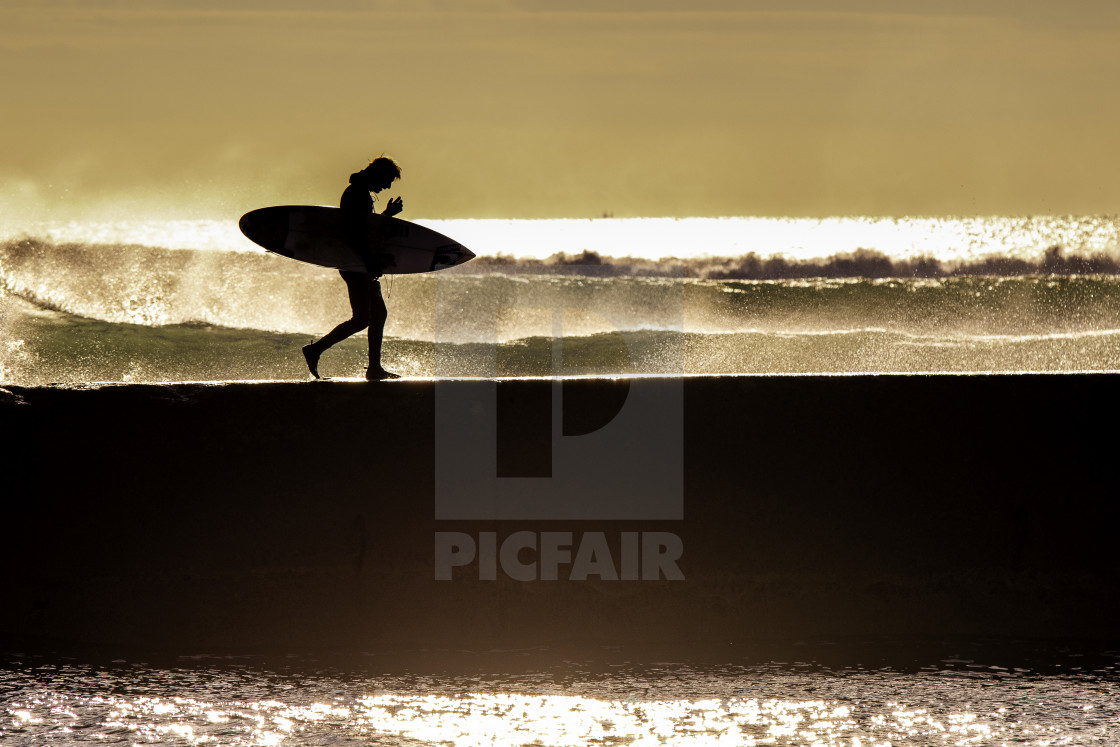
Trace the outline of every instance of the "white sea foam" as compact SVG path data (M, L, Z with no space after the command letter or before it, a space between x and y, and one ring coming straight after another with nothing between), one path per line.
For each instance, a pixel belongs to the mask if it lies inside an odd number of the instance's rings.
M576 254L587 251L610 257L634 257L650 260L709 256L734 257L754 252L763 257L779 255L798 260L821 258L868 248L894 259L929 257L945 262L966 261L993 255L1026 259L1038 258L1047 247L1059 245L1074 254L1115 253L1120 251L1120 216L1039 216L1035 217L909 217L897 218L867 217L797 218L765 217L580 219L523 220L419 219L414 221L457 239L480 255L543 259L558 253ZM235 218L217 220L18 223L0 224L0 240L32 235L58 243L92 243L247 252L262 251L240 233Z

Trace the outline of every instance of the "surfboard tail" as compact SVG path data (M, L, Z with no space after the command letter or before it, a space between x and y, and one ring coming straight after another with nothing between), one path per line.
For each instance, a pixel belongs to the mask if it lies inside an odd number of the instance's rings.
M475 257L474 253L462 246L457 244L453 244L443 247L441 247L435 251L432 262L431 271L450 268L464 263Z

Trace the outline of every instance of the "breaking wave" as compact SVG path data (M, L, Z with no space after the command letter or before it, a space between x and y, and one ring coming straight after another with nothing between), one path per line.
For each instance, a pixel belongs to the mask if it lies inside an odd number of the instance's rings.
M410 375L544 375L562 373L748 373L890 371L1070 371L1120 370L1120 277L1107 255L1067 256L1056 247L1033 261L1005 257L952 266L936 261L893 259L869 251L803 262L756 256L644 262L582 253L541 260L482 258L456 270L383 279L390 316L386 329L385 366ZM0 383L304 378L299 347L349 316L345 289L335 272L259 252L175 249L138 245L55 243L38 238L0 242ZM365 364L365 340L356 337L328 353L323 368L334 375L359 375Z
M973 260L944 261L930 256L894 259L879 251L863 249L822 258L790 259L781 255L765 257L753 252L737 257L666 258L654 261L631 257L608 257L588 249L578 254L557 253L546 259L520 258L504 255L479 257L471 266L474 271L539 274L578 274L603 277L646 276L722 279L887 278L939 278L969 275L1012 276L1039 274L1075 275L1120 273L1120 262L1109 252L1066 255L1060 245L1050 246L1038 259L995 255Z

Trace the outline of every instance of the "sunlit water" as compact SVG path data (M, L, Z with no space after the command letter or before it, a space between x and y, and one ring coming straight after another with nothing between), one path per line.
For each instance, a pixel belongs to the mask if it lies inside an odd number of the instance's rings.
M1055 674L953 658L913 672L884 668L829 669L802 663L698 667L672 662L639 667L624 664L590 669L572 661L550 671L515 675L356 674L316 668L303 659L298 665L266 668L235 659L223 662L181 660L178 665L160 668L121 660L104 666L52 662L21 655L0 672L0 738L7 744L150 744L307 745L330 744L420 745L951 745L1108 745L1120 741L1120 683L1115 658L1089 672L1073 665Z
M459 240L480 256L503 255L542 259L558 252L577 253L587 250L614 257L630 256L656 260L668 257L735 256L753 252L763 255L781 254L799 260L870 248L896 259L924 255L945 261L975 258L993 254L1030 258L1049 246L1060 245L1070 252L1088 253L1116 251L1120 244L1120 216L1104 216L833 217L823 218L752 217L511 220L481 219L440 220L419 218L415 221ZM60 243L89 243L253 252L260 250L240 233L235 219L210 220L20 223L11 216L0 219L0 240L32 235Z

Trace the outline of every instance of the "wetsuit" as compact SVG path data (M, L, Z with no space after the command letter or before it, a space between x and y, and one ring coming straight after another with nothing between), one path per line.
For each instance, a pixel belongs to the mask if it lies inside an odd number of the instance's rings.
M352 318L341 323L314 345L320 354L331 346L368 327L369 349L369 364L372 369L380 369L382 339L387 313L379 282L380 272L376 257L366 244L366 220L373 211L373 200L368 190L354 184L357 174L353 174L349 185L342 194L340 201L345 231L350 244L365 260L370 272L340 270L340 275L346 284L352 313Z

